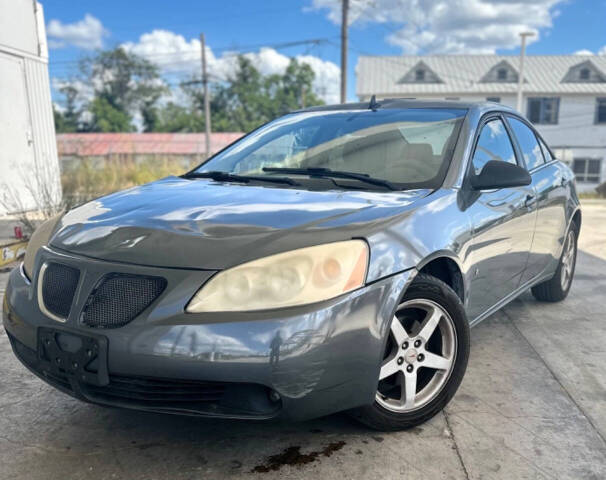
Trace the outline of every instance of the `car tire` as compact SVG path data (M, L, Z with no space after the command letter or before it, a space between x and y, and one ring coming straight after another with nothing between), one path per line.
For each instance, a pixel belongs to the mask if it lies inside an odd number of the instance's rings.
M566 298L571 286L576 266L577 248L577 244L579 229L577 225L573 222L567 234L566 239L558 265L556 272L552 278L532 287L531 291L536 300L547 302L559 302Z
M470 346L469 326L461 299L446 283L430 275L419 273L405 292L393 317L385 347L385 353L380 370L377 391L373 404L355 409L349 413L357 420L374 429L385 431L409 429L427 421L443 409L455 394L463 378L468 361ZM414 375L414 388L406 388ZM427 335L432 324L436 323L433 330ZM441 369L427 368L436 364ZM392 374L391 369L402 369ZM409 400L408 391L414 392ZM401 345L395 343L405 339ZM432 321L437 315L440 319ZM446 361L450 362L447 370Z

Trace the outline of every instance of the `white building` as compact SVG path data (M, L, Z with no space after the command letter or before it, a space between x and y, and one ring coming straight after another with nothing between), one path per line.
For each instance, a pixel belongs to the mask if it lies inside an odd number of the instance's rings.
M53 116L48 71L48 54L42 6L33 0L0 0L0 201L0 215L20 210L40 209L42 200L60 201L61 193Z
M579 191L588 191L606 180L606 56L549 55L525 57L522 111L533 123L559 158L571 164L576 174ZM374 93L378 98L403 97L428 99L479 100L493 101L516 108L519 57L488 55L445 55L438 56L361 56L357 66L357 94L361 101L367 101Z

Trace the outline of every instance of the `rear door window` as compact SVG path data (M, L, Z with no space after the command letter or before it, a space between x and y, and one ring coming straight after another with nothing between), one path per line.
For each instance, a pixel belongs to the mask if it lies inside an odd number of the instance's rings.
M509 123L517 140L523 155L528 170L531 170L539 166L544 163L543 153L542 152L534 132L525 124L521 121L512 117L508 117Z
M553 160L553 158L548 148L544 142L539 138L539 143L544 156L545 162L549 162Z

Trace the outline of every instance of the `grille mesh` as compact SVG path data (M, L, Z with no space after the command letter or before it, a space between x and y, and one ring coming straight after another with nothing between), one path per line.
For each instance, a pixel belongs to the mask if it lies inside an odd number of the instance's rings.
M48 263L44 274L42 288L42 296L44 305L49 312L59 317L64 319L68 317L72 302L75 293L79 278L79 270L68 266L56 263Z
M115 328L120 327L130 322L144 310L162 293L166 286L166 279L158 277L148 277L117 274L113 274L104 278L99 285L91 294L88 299L82 315L82 322L86 325L97 328Z

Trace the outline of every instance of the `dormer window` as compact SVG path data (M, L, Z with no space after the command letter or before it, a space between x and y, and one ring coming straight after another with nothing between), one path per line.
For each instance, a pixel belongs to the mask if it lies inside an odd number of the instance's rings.
M606 75L599 69L596 66L591 60L586 60L571 67L561 81L564 83L606 83Z
M423 83L427 84L434 83L444 83L435 72L423 61L419 61L400 79L398 83L402 84L419 83Z
M518 80L518 76L517 72L508 61L504 60L498 63L491 68L484 76L479 82L486 83L516 83Z

